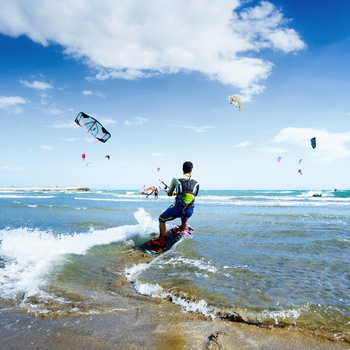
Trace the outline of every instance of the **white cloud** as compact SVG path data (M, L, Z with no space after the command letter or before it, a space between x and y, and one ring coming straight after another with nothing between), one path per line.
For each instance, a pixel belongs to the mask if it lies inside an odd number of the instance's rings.
M276 31L269 34L269 39L273 45L274 48L287 52L294 51L296 47L298 47L303 48L304 44L303 43L300 39L297 33L292 29L283 29L281 30L276 30Z
M17 167L5 166L4 166L0 167L1 172L2 171L11 172L22 172L24 171L23 168Z
M257 5L237 0L178 0L174 1L156 0L144 1L140 0L122 1L101 0L97 2L92 0L78 1L60 0L36 0L35 6L26 0L4 0L0 14L0 33L13 36L26 35L34 41L46 45L52 42L58 43L64 47L65 53L77 59L81 59L95 70L97 79L117 78L122 79L140 79L162 74L173 74L179 72L198 72L211 79L234 86L252 94L259 92L263 87L260 82L267 78L271 72L273 64L259 57L259 51L263 49L278 50L284 52L296 52L306 47L296 30L289 28L290 21L286 20L281 11L268 1L264 1ZM27 84L34 88L49 89L51 85L37 81Z
M262 93L265 89L265 87L261 85L257 84L251 84L250 86L241 90L240 93L239 97L240 97L242 104L251 100L252 96L252 95L256 95Z
M80 140L82 139L71 137L73 138L64 138L63 141L70 142L75 142Z
M350 158L350 150L345 145L350 142L350 132L338 133L331 133L325 130L322 130L310 128L299 128L289 127L281 130L278 134L271 142L282 142L302 146L313 151L311 152L312 156L317 157L322 161L327 162L341 158ZM312 150L310 141L311 137L316 137L316 143L317 141L316 149Z
M127 120L123 123L128 126L140 125L144 124L148 122L148 119L140 117L135 117L137 118L133 118L132 121Z
M305 44L301 39L297 32L293 29L287 27L287 25L290 21L283 17L282 12L276 8L273 4L267 1L263 1L258 5L253 7L249 7L245 9L238 15L240 20L232 22L241 37L245 36L256 51L267 48L282 51L287 53L289 52L303 50L306 46Z
M54 128L62 129L63 128L78 128L79 126L72 120L58 120L54 122L52 126Z
M197 126L179 125L173 125L171 126L187 129L194 131L198 133L201 133L206 132L210 130L216 129L216 127L214 126L207 126L209 125L201 126Z
M35 80L30 81L26 80L20 80L20 83L24 86L28 88L32 89L36 91L40 97L40 101L38 105L39 106L38 108L48 114L53 115L59 115L64 113L63 111L54 104L50 103L51 96L48 92L54 88L52 87L54 87L52 83L47 83L43 81Z
M17 96L0 96L0 109L3 109L13 113L18 114L22 112L22 109L20 105L28 103L27 102L24 98Z
M64 111L54 105L50 106L47 106L42 103L40 109L46 113L50 115L61 115L65 113Z
M243 148L253 145L253 142L247 141L245 141L234 145L233 147L236 148Z
M26 102L27 101L23 98L18 96L0 96L0 108L2 109L6 109L8 108L17 106L19 104L25 104Z
M53 88L53 85L51 84L40 81L35 80L35 81L30 82L26 80L21 80L20 82L25 86L29 88L30 88L38 90L42 90L43 91L48 90Z
M112 125L116 124L116 121L114 119L105 117L101 117L103 118L99 118L98 121L104 126Z
M288 150L284 148L272 147L266 147L262 149L260 149L264 152L274 154L280 154L289 152Z
M103 99L107 97L104 94L97 91L84 90L82 93L84 96L96 96Z
M52 150L52 147L47 145L40 145L40 148L46 150Z
M84 137L85 142L90 143L91 143L95 142L95 138L87 136L88 137Z

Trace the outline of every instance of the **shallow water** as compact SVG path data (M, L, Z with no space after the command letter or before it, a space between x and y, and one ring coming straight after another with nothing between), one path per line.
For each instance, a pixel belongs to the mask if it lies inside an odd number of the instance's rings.
M193 238L180 241L174 249L154 259L139 252L136 248L157 233L157 217L173 200L161 193L158 199L144 197L136 191L101 191L83 193L41 192L0 192L0 311L21 310L37 315L52 316L106 313L124 305L118 304L118 296L141 294L170 299L174 303L181 305L184 311L268 326L297 328L323 335L328 338L350 340L350 286L349 253L350 241L349 217L350 191L322 191L322 197L312 197L312 191L201 191L190 225L196 229Z

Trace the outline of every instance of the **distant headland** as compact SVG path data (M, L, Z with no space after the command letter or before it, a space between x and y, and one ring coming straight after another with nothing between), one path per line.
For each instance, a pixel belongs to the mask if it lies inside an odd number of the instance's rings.
M87 187L0 187L0 192L19 191L46 191L50 192L55 191L73 191L86 192L91 190Z

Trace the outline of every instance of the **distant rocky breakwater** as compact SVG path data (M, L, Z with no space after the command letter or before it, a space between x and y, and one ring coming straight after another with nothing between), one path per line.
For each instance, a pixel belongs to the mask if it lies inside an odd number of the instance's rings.
M85 192L89 191L91 190L87 187L0 187L0 191L4 192L21 191L35 191L42 192L40 191L55 192L59 191L64 192L74 192L72 191Z

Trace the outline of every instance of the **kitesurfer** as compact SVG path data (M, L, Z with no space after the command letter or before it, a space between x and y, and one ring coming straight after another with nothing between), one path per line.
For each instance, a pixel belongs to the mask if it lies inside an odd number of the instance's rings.
M193 163L189 161L183 163L182 171L183 169L183 175L179 177L174 177L172 180L167 193L168 196L176 195L175 202L164 211L159 217L159 237L152 240L152 243L156 251L161 252L166 248L166 222L177 218L181 218L181 224L179 228L179 232L186 230L188 220L192 215L194 211L195 199L199 191L199 181L192 176Z

